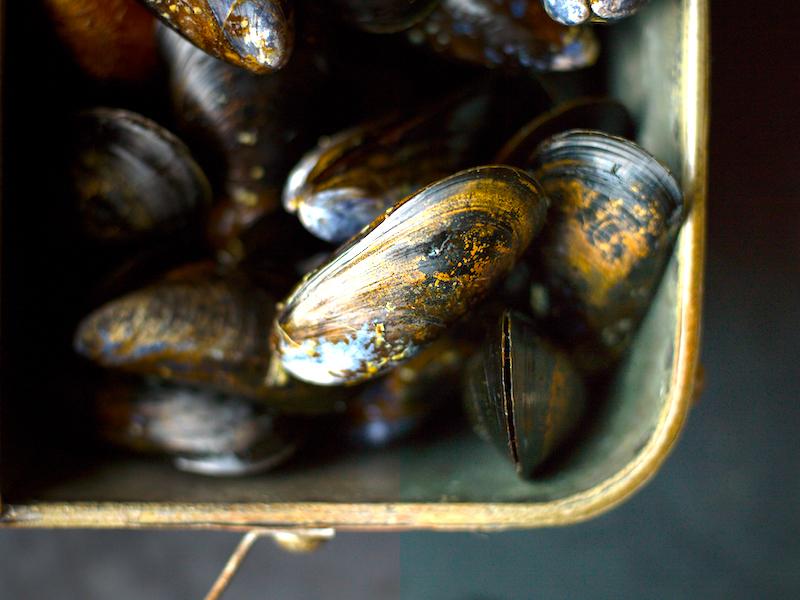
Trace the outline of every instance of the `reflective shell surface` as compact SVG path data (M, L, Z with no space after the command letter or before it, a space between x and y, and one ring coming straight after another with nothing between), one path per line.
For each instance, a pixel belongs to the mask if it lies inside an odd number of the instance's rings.
M543 224L547 203L537 183L522 171L508 167L490 166L466 170L433 184L395 205L339 250L328 262L305 278L286 299L276 320L273 334L276 350L285 368L294 376L312 383L331 385L359 381L380 375L416 354L472 308L507 274Z
M532 165L534 176L541 184L551 202L548 224L537 247L540 264L539 277L532 290L534 310L543 320L547 330L575 352L575 358L581 368L592 371L607 367L625 351L655 291L684 215L683 197L677 182L667 169L635 143L599 132L587 130L573 130L548 139L540 145Z
M292 15L292 0L139 0L164 22L202 50L212 56L256 73L266 73L282 68L289 59L294 41L294 29Z

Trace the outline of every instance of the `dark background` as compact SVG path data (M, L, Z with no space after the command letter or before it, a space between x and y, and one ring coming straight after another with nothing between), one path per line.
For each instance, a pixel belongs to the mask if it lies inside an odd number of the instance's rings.
M703 352L706 377L705 393L693 411L677 448L653 482L623 506L591 522L574 527L490 535L417 533L395 534L341 534L314 555L288 555L265 539L257 544L225 598L341 598L498 600L509 598L800 598L800 468L798 401L800 397L800 147L800 53L796 25L800 18L797 2L712 1L713 56L710 203ZM0 531L0 598L115 598L199 598L206 592L238 540L237 535L201 532Z

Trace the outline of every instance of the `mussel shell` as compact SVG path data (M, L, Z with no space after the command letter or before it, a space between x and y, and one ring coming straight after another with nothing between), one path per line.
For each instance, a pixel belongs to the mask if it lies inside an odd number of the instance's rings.
M165 23L209 55L256 73L266 73L277 70L285 66L291 54L294 41L294 31L291 0L139 0Z
M145 79L153 73L157 64L157 55L154 35L155 21L151 14L140 6L135 0L44 0L44 4L54 23L59 36L83 71L98 79L113 79L127 81L139 81Z
M541 0L545 9L552 19L565 25L578 25L589 22L613 22L633 15L642 7L647 4L650 0Z
M241 258L241 234L261 218L279 208L281 191L288 172L317 138L325 120L320 91L325 81L324 64L319 61L318 48L309 36L304 37L305 44L295 52L285 69L267 76L259 76L231 66L208 56L166 28L161 27L158 32L159 42L169 68L173 107L181 130L190 144L205 153L200 156L221 195L209 222L209 235L214 246L235 259Z
M353 236L393 204L424 186L468 166L475 154L475 146L490 104L488 93L460 94L410 114L399 114L370 122L322 139L316 148L307 153L291 172L283 192L283 205L288 212L296 212L304 227L319 238L331 242L341 242Z
M420 20L433 9L440 0L334 0L330 3L337 10L340 17L359 28L372 33L391 33L404 30Z
M78 353L102 366L115 368L134 373L157 375L180 382L212 384L226 391L251 395L262 386L270 365L270 354L265 333L274 314L274 304L266 294L252 286L244 278L217 272L213 266L200 264L174 271L161 281L112 301L97 309L81 322L75 335L74 346Z
M596 61L599 51L597 40L589 29L564 27L551 19L537 0L471 0L467 3L460 0L442 0L430 15L408 32L411 43L426 43L436 51L450 57L489 67L526 72L569 71L592 65Z
M383 447L412 435L424 426L432 415L447 401L449 392L457 390L465 358L471 350L469 346L446 337L434 342L419 354L378 380L370 383L356 396L347 402L347 408L342 417L344 423L343 428L348 438L357 445L372 447Z
M548 330L566 345L576 349L576 358L583 369L596 370L606 367L624 351L648 305L658 283L684 214L683 198L678 184L670 172L653 157L633 142L595 131L573 130L548 139L539 146L532 165L534 176L541 184L551 202L548 224L537 247L541 269L535 289L541 298L533 308L545 320Z
M120 109L97 108L79 113L74 124L75 139L72 148L71 177L84 231L92 238L106 242L127 242L152 236L171 234L194 221L199 222L201 213L210 205L211 191L207 179L185 145L167 130L141 115Z
M466 170L431 185L393 206L333 255L329 261L302 281L285 302L275 321L273 336L277 354L288 372L302 380L324 386L359 381L380 375L416 354L474 306L507 274L543 224L547 203L537 183L524 172L510 167L492 166Z
M507 164L521 168L530 168L536 151L540 143L551 136L573 129L590 129L630 139L634 134L634 123L627 109L618 101L608 98L580 98L561 103L554 108L539 115L524 126L500 149L495 158L496 164Z
M264 407L239 397L209 390L172 384L153 378L140 381L110 377L98 390L95 400L100 433L103 438L117 445L133 451L169 455L178 469L206 475L235 476L265 471L280 465L290 458L304 439L303 422L275 415Z
M465 386L465 409L478 434L491 443L513 462L519 475L525 478L534 477L543 464L566 442L578 426L585 408L586 396L584 384L567 355L538 335L534 323L523 315L507 310L490 330L483 352L470 361Z

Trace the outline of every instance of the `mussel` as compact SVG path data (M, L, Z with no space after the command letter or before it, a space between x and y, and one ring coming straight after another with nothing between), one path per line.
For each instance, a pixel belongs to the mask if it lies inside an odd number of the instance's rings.
M205 152L201 157L221 195L210 217L209 232L212 243L229 258L240 259L243 253L239 235L261 217L279 208L281 190L288 171L315 141L325 114L319 107L321 86L325 84L324 65L316 60L314 46L311 41L295 53L285 69L267 76L259 76L228 65L207 55L164 27L158 30L159 41L169 67L174 110L182 131L190 145Z
M156 46L154 37L155 23L154 17L134 0L44 0L44 5L50 14L60 38L70 50L72 55L83 71L98 79L113 79L127 81L140 81L151 75L157 64Z
M193 222L199 223L201 213L207 209L211 201L211 190L205 175L183 143L168 131L154 122L137 114L119 109L98 108L79 113L74 123L75 138L71 150L71 177L84 231L92 238L107 242L128 242L154 236L171 234Z
M106 440L131 451L171 456L176 469L211 476L238 476L267 471L287 461L304 441L305 427L301 421L276 415L265 408L235 395L228 395L206 389L176 385L154 378L140 380L108 378L97 391L95 402L100 433Z
M545 9L552 19L565 25L578 25L588 22L613 22L631 16L650 0L541 0Z
M551 136L573 129L591 129L626 138L632 138L634 131L633 120L626 108L618 101L608 98L587 98L570 99L539 115L525 125L500 149L495 158L496 164L507 164L521 168L529 168L539 144Z
M370 383L357 395L348 401L346 410L342 416L343 428L347 437L357 445L373 447L383 447L413 434L426 424L430 417L445 404L451 391L458 389L458 380L463 371L463 363L470 350L469 346L445 336L434 342L423 351L378 380Z
M294 30L292 14L292 0L139 0L148 7L165 23L199 48L210 55L256 73L266 73L277 70L285 66L291 54L294 41Z
M297 215L306 229L326 242L341 242L350 238L396 202L426 185L468 166L471 158L475 156L475 146L491 100L487 94L460 94L422 110L398 114L364 124L323 139L292 170L283 192L283 203L286 210Z
M416 23L432 10L439 0L331 0L331 6L335 8L343 19L359 28L372 33L391 33L404 30Z
M301 380L326 385L356 382L380 375L414 355L477 304L509 271L541 227L548 204L537 183L525 172L509 167L491 166L468 169L432 184L393 206L335 253L329 261L305 278L291 293L276 318L273 335L275 348L286 370Z
M492 68L503 68L507 70L527 72L569 71L592 65L596 61L599 51L598 43L591 30L584 28L568 28L556 23L548 17L538 0L442 0L432 13L408 32L410 42L420 44L425 42L436 51L447 56Z
M567 355L538 335L535 323L520 313L506 310L490 330L482 353L470 360L465 384L465 407L476 432L512 461L518 474L525 479L535 477L541 468L569 439L580 423L586 405L586 391L582 380Z
M541 184L551 202L548 224L537 246L539 270L532 292L534 309L550 333L575 350L575 357L580 367L590 371L600 370L614 362L626 348L655 291L684 215L683 197L675 177L651 155L631 141L590 130L572 130L548 139L539 146L531 165L535 177Z
M265 385L270 359L266 333L274 313L274 303L265 293L249 284L243 277L220 273L214 265L201 263L173 271L162 280L110 302L94 311L81 322L75 334L74 347L79 354L102 366L115 368L134 373L151 374L181 382L212 384L222 390L247 395L258 395L257 390Z

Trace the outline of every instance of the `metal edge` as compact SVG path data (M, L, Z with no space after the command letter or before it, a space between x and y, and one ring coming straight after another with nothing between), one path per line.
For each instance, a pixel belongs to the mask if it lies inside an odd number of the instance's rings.
M3 161L4 136L3 131L4 101L4 86L3 86L5 71L5 0L0 0L0 265L2 265L2 211ZM0 474L0 516L4 511L4 507L2 498L3 484L1 473ZM2 410L0 410L0 460L2 460ZM2 313L2 276L0 276L0 316ZM0 348L2 348L2 324L0 321ZM0 381L0 403L2 403L2 381ZM0 371L2 368L2 354L0 351Z
M653 477L675 443L692 402L699 355L706 207L709 94L709 0L683 0L682 26L681 113L681 132L684 191L692 206L678 243L678 316L670 398L662 411L653 435L636 458L610 478L584 492L553 502L537 504L511 503L308 503L239 504L137 503L32 503L24 505L9 505L0 520L0 526L27 528L106 528L205 529L244 531L258 527L298 530L331 526L341 530L407 530L411 529L491 531L518 528L565 525L589 519L618 505Z

